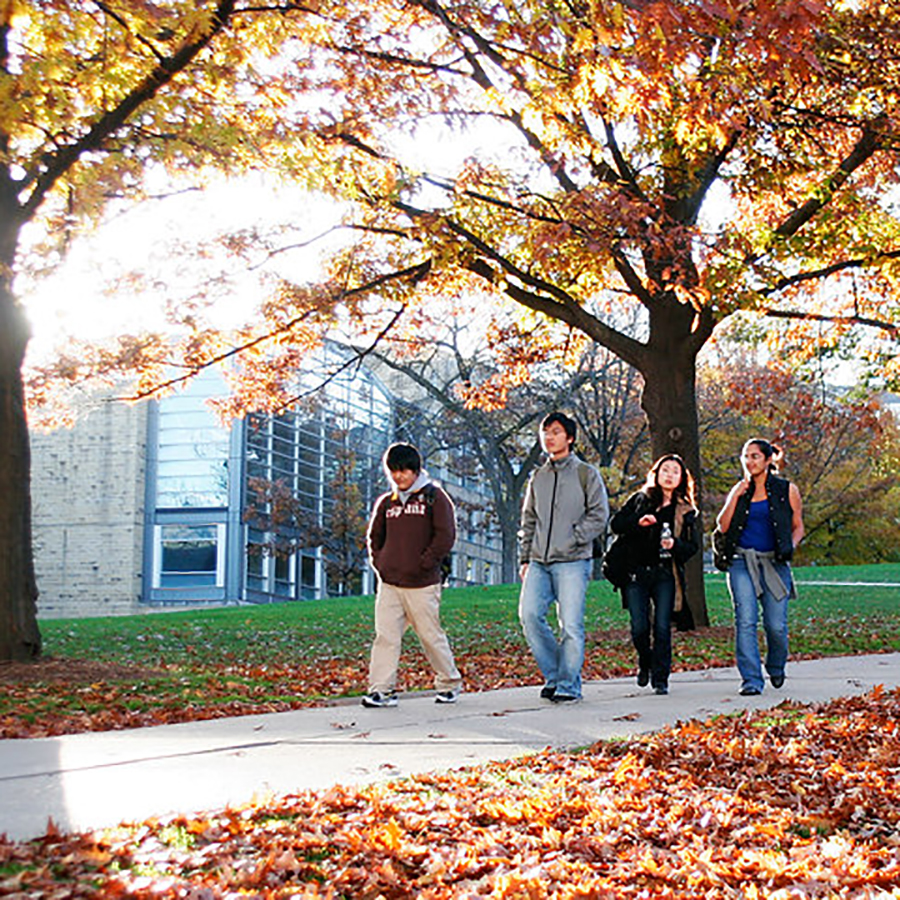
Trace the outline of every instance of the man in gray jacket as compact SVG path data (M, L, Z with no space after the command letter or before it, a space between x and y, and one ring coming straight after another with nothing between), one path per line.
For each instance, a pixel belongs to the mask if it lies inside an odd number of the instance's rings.
M573 450L577 424L562 412L553 412L544 418L540 427L540 440L549 459L530 477L525 493L519 536L519 560L522 583L519 607L519 616L526 639L544 678L540 696L557 703L581 700L581 674L585 646L584 623L585 595L591 572L593 539L603 533L610 514L606 488L598 470L579 459ZM546 619L552 603L557 605L558 638Z

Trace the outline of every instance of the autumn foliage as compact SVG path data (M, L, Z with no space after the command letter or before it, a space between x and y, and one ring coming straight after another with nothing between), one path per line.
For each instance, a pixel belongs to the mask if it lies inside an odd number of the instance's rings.
M277 798L201 816L179 816L121 827L104 833L60 834L52 826L42 838L24 845L0 841L0 895L99 898L254 898L274 900L291 897L426 898L671 898L677 900L752 898L888 898L900 895L900 791L893 775L900 767L900 692L875 689L866 696L846 698L811 707L785 702L775 709L683 723L659 734L594 746L580 753L550 753L461 771L427 774L361 789L345 786Z
M823 380L804 378L786 367L759 364L734 353L730 366L706 367L700 380L701 408L703 412L705 477L708 514L714 517L740 470L736 456L745 440L761 435L778 444L785 454L780 462L782 473L799 485L803 499L806 534L797 554L801 564L835 564L852 560L874 562L892 560L900 540L895 513L900 432L896 419L872 391L830 388Z
M81 226L97 221L112 199L128 202L148 195L148 174L202 181L212 169L232 174L256 167L342 204L346 241L329 260L325 277L302 285L277 277L253 322L225 337L197 297L168 305L166 318L182 339L174 352L167 334L122 338L114 348L67 354L55 375L76 381L91 373L137 372L137 393L154 391L170 364L189 378L199 367L240 354L241 401L267 410L284 403L298 362L336 327L370 343L388 336L424 340L447 302L505 315L486 329L511 384L520 383L533 364L589 337L641 372L653 455L676 450L700 471L695 380L697 356L719 324L738 311L785 321L809 340L790 335L792 349L808 350L812 322L840 341L864 327L885 340L861 343L860 358L895 378L900 230L891 198L897 186L899 16L896 2L822 0L609 2L381 0L255 3L248 0L154 3L13 1L0 4L0 361L1 456L17 463L0 474L0 657L27 658L40 654L32 559L25 393L21 372L29 334L12 282L52 264ZM263 239L250 232L224 237L224 247L253 266L284 251L284 231ZM506 389L503 377L470 387L471 402L501 403ZM51 397L59 381L40 372L31 384L35 399ZM616 310L622 303L640 311L640 328L624 328ZM696 623L706 623L703 597L689 597Z

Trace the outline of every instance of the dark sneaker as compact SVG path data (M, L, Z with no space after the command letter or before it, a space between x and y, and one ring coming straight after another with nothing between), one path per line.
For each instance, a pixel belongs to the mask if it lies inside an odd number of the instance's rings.
M668 694L668 686L663 684L659 684L654 686L654 690L655 694L660 695L664 695Z
M540 698L553 701L556 689L555 686L551 686L547 685L542 688L540 692Z
M398 706L398 699L396 693L392 691L383 693L374 691L362 697L361 705L368 708L394 707Z
M452 704L457 702L461 692L459 689L453 689L451 690L441 691L436 694L435 698L435 702L439 704Z
M637 682L638 686L643 687L648 686L650 678L650 673L649 669L645 668L640 668L638 674L637 678Z
M571 695L562 694L555 692L551 699L552 703L568 703L580 701L582 697Z
M756 696L761 695L762 692L759 688L751 686L746 686L741 688L739 692L741 696Z
M781 688L784 685L785 679L784 673L779 675L774 675L770 676L770 680L773 687L777 689Z

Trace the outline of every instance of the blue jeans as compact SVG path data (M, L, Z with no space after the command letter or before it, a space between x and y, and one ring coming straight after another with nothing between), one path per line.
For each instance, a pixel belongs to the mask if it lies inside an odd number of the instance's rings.
M736 556L727 574L727 582L734 606L736 659L743 687L762 690L764 686L758 633L759 607L761 602L767 649L765 667L770 677L783 676L788 656L788 598L778 601L764 585L762 598L756 597L746 563L740 556ZM791 590L792 578L790 566L785 563L776 563L775 568L787 588Z
M591 560L576 561L545 564L537 562L529 563L520 592L519 616L527 642L548 687L555 687L557 694L581 698L581 671L583 663L585 642L584 625L585 596L590 576ZM559 624L559 639L547 622L549 608L554 602L557 606L557 617Z
M671 567L658 566L639 570L635 577L623 588L623 594L630 616L632 642L638 654L639 668L650 672L652 686L667 687L671 670L672 650L671 630L675 596L675 579Z

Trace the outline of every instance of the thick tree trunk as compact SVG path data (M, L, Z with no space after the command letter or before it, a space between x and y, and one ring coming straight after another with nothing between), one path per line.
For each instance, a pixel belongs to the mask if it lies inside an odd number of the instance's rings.
M28 341L28 328L23 312L15 301L8 277L0 276L0 661L37 659L41 651L41 637L37 622L37 591L33 560L31 513L30 445L23 389L22 366ZM9 259L0 263L9 272Z
M652 337L641 370L645 381L641 402L648 420L654 460L667 453L677 453L684 459L695 480L697 504L699 508L702 494L700 447L696 394L696 355L690 342L675 340L671 330L663 331L666 339L656 345ZM703 577L703 549L688 562L686 573L688 584L687 602L692 614L695 627L707 627L709 622ZM700 536L704 535L702 518L699 522Z

